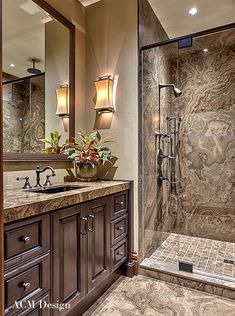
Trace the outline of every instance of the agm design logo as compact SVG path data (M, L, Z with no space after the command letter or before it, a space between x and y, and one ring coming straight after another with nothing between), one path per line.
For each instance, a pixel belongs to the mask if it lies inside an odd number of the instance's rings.
M59 311L63 311L67 309L70 309L70 304L68 303L59 303L58 301L55 303L48 303L48 302L44 300L39 300L41 301L37 302L33 300L29 300L25 301L15 301L14 306L13 304L14 309L33 309L37 307L38 307L41 309L58 309Z

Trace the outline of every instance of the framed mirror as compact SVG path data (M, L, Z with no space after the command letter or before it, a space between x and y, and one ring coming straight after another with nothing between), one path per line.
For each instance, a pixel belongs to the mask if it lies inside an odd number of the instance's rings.
M2 10L2 78L3 130L3 157L5 162L18 161L66 161L67 156L60 154L56 146L51 146L51 135L56 142L57 132L60 137L60 146L73 138L75 134L75 28L73 24L43 0L1 0Z

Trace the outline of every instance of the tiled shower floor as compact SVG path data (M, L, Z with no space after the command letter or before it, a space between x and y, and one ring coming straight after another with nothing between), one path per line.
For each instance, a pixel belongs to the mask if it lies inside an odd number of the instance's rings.
M193 263L193 269L208 273L231 278L235 278L235 264L227 263L224 262L224 259L231 260L235 260L235 243L224 242L210 239L189 236L176 234L172 233L149 258L151 262L155 261L167 264L175 264L178 266L178 260L188 261ZM148 262L148 257L144 261Z

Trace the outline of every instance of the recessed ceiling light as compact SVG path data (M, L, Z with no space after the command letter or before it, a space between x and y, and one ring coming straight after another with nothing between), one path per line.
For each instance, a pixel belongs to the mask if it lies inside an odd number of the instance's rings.
M14 68L16 65L12 63L11 62L10 67Z
M198 11L196 7L194 7L189 10L189 15L192 16L196 15Z
M208 52L208 48L204 48L203 51L204 52L206 52L204 53Z

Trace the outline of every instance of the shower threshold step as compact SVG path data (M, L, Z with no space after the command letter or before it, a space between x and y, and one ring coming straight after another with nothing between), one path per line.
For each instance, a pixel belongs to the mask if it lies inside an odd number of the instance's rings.
M217 275L213 275L196 270L192 273L181 271L179 271L178 267L174 264L170 264L158 262L150 258L145 258L140 265L140 274L167 282L176 284L198 290L204 292L216 295L235 300L235 281L233 278L225 277L225 278Z

